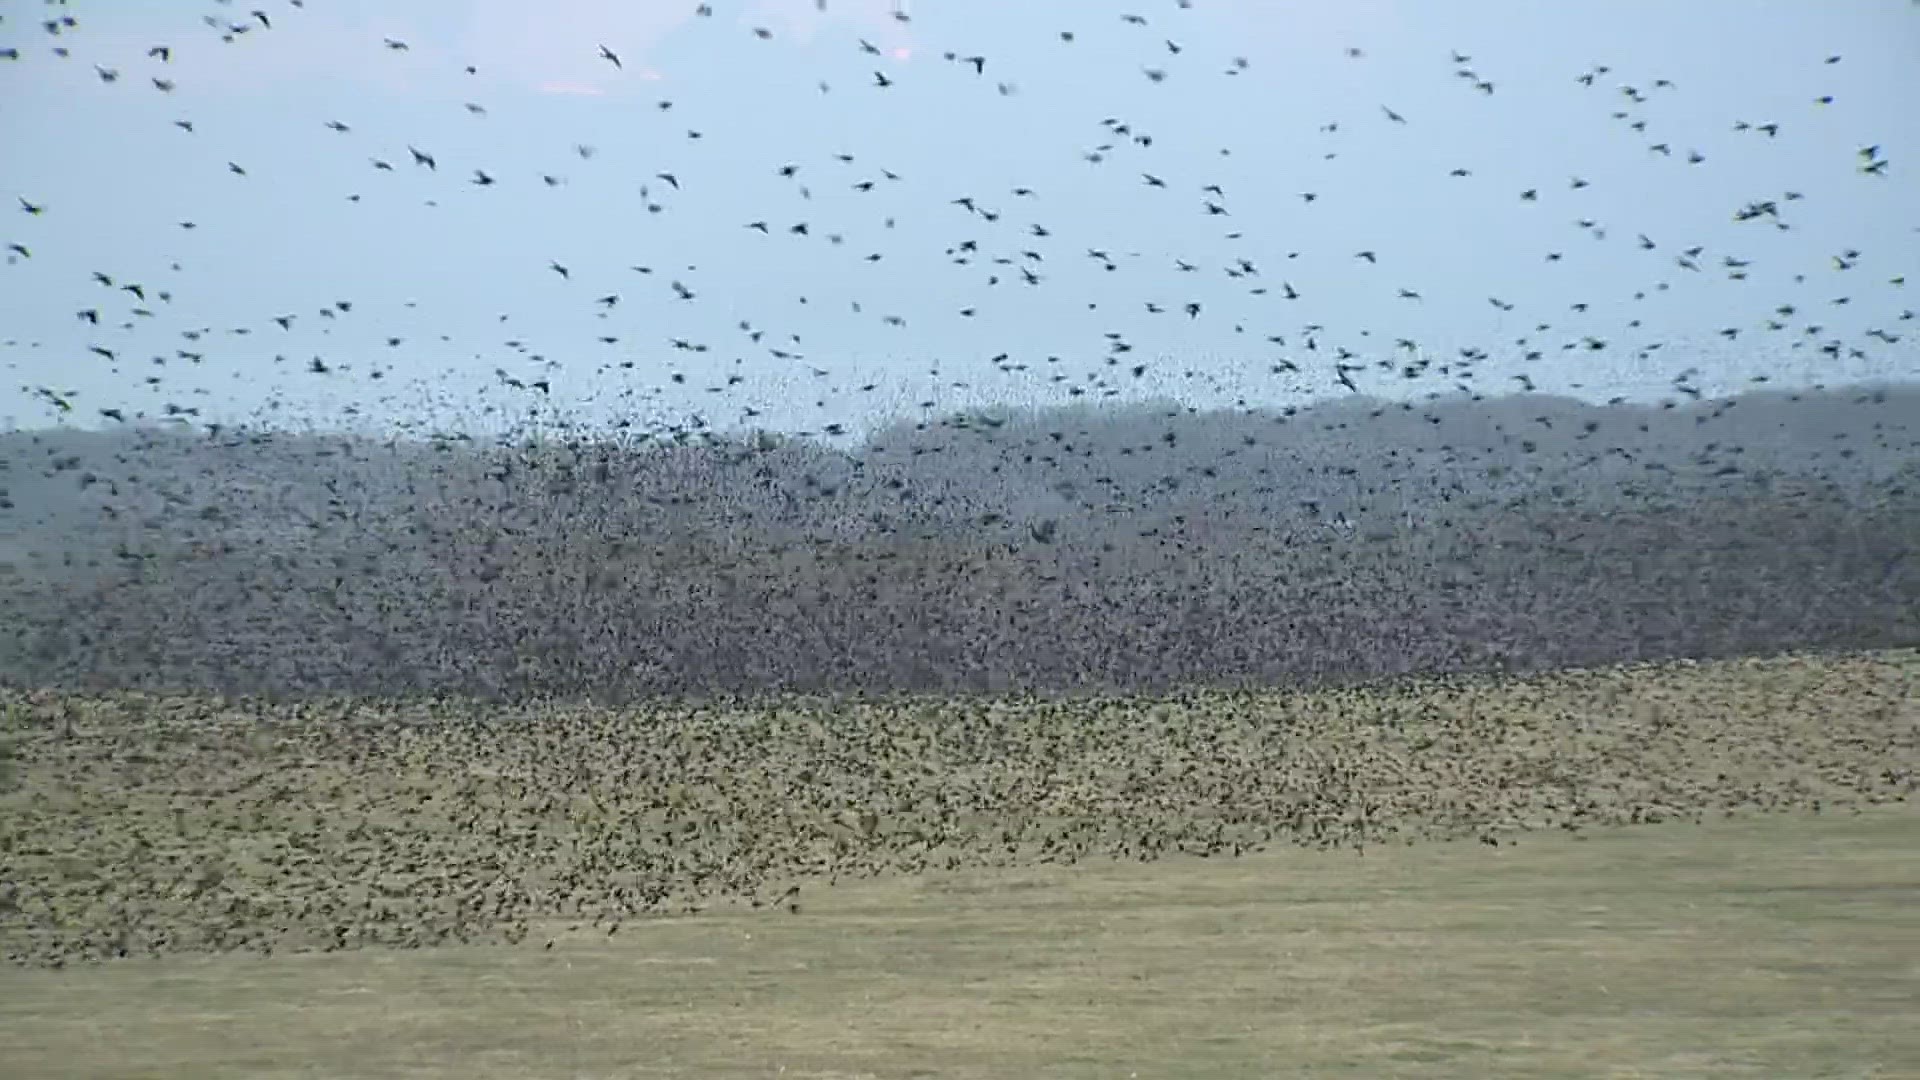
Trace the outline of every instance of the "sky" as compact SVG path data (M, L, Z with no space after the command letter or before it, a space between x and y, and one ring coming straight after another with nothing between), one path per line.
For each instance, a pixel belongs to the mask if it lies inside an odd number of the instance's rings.
M582 0L559 7L508 0L253 0L237 4L0 0L0 244L0 347L0 426L99 426L146 421L473 429L539 421L849 431L960 408L1172 397L1196 406L1287 405L1359 392L1398 398L1535 389L1596 400L1702 394L1913 377L1920 368L1920 110L1920 5L1902 0L1810 4L1359 0L1129 0L1101 3L724 0Z

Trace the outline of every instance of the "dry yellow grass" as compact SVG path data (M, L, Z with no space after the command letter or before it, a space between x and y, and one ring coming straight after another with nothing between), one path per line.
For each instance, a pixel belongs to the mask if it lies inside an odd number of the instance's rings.
M1783 1077L1920 1076L1920 813L1899 805L1854 814L1798 814L1541 836L1510 847L1435 843L1366 853L1284 850L1247 858L970 871L806 889L801 913L719 912L564 938L553 950L477 946L326 954L179 956L52 971L0 968L0 1074L17 1077L875 1077L1672 1076Z
M1294 694L1197 691L1154 699L783 701L611 711L558 703L481 711L456 702L262 704L187 696L0 694L0 947L0 1076L723 1076L1920 1075L1920 914L1920 819L1909 803L1920 761L1920 651L1845 656L1793 656Z

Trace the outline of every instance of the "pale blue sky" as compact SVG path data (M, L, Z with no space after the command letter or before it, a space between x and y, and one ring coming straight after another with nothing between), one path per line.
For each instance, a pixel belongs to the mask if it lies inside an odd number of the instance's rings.
M1502 393L1524 372L1541 391L1658 398L1684 370L1705 393L1737 392L1765 374L1777 385L1913 377L1920 366L1920 231L1920 9L1908 2L1386 2L892 3L886 0L716 2L706 19L688 2L261 0L270 30L239 4L72 4L78 26L50 36L38 25L61 7L1 3L0 144L0 243L27 247L0 263L0 423L98 423L101 407L159 416L170 401L227 422L277 412L333 426L346 404L377 420L552 406L592 418L684 419L808 429L987 402L1045 403L1109 385L1206 404L1292 402L1338 393L1336 348L1359 364L1406 357L1394 340L1414 340L1433 363L1417 380L1376 368L1351 373L1360 389L1389 396L1452 391L1460 347L1485 349L1467 385ZM1790 230L1734 211L1772 199ZM92 281L95 270L147 289L147 302ZM502 385L496 373L551 383L551 397ZM1887 161L1880 176L1861 171L1869 144ZM412 164L409 144L435 156L436 171ZM1133 345L1111 367L1108 332ZM942 53L987 58L982 76ZM996 222L952 204L970 195ZM1698 244L1697 273L1675 262ZM1228 276L1244 257L1259 275Z

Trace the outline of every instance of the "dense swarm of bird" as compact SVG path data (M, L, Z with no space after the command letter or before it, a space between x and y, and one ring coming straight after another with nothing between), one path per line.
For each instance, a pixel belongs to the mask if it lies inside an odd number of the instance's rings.
M541 949L570 934L614 935L630 920L736 904L803 919L809 896L843 878L972 868L1244 856L1286 843L1348 853L1417 842L1524 843L1524 834L1796 809L1848 810L1913 796L1920 756L1909 733L1920 714L1909 692L1920 658L1912 650L1846 658L1804 656L1565 673L1516 682L1454 679L1307 694L1195 691L1154 699L993 697L680 701L621 711L542 701L482 711L458 700L315 699L295 704L171 695L4 695L16 779L0 792L0 948L13 963L48 965L202 951L304 952L484 941Z
M654 694L908 687L931 690L1149 688L1196 683L1299 685L1427 671L1517 670L1794 647L1900 645L1920 636L1920 391L1798 393L1676 407L1587 406L1550 397L1416 409L1348 402L1253 418L1147 406L1068 417L1046 410L982 410L922 429L904 423L852 456L801 439L531 440L505 446L225 432L220 435L15 434L0 497L19 514L51 515L0 590L15 615L0 632L0 666L33 683L316 692L546 694L618 700Z
M1907 793L1913 753L1874 670L1837 689L1874 699L1824 726L1784 726L1805 699L1740 720L1797 747L1821 787L1776 759L1713 771L1723 699L1631 711L1591 675L1418 699L1350 689L1278 698L1251 689L1821 647L1893 647L1920 641L1920 393L1856 376L1912 374L1911 223L1805 243L1827 206L1895 189L1900 148L1870 143L1821 159L1844 189L1801 189L1743 163L1811 155L1847 102L1823 80L1798 114L1699 119L1684 72L1565 71L1562 86L1622 161L1689 189L1712 213L1662 226L1602 171L1406 151L1447 103L1487 117L1524 93L1480 50L1435 53L1432 94L1333 97L1297 168L1279 177L1151 119L1191 86L1240 95L1266 72L1256 56L1213 54L1191 3L1039 28L1015 55L917 37L939 21L896 10L869 38L824 36L803 95L1026 111L1050 80L1033 56L1068 55L1117 105L1061 136L1052 161L923 172L892 144L758 147L699 96L649 97L629 126L560 133L527 159L361 114L298 116L344 224L470 218L475 291L512 192L596 210L596 230L511 255L512 311L451 309L340 286L234 317L208 266L251 272L243 206L283 190L285 162L189 107L208 54L308 31L319 13L293 0L134 49L89 39L90 19L56 2L39 23L0 19L0 74L77 71L87 93L148 108L204 199L157 216L171 247L75 267L73 193L19 190L0 234L0 296L55 295L58 335L0 330L0 353L51 430L0 435L0 683L145 690L67 705L9 691L0 944L29 962L185 949L410 946L695 908L726 898L793 907L800 882L851 874L1026 861L1246 852L1279 840L1338 847ZM1320 249L1296 238L1367 217L1343 160L1384 144L1448 213L1515 215L1467 275L1421 259L1377 229ZM475 64L393 35L364 38L365 64L459 87L435 100L466 130L495 130L517 113ZM866 374L823 339L929 341L1042 324L1072 348L1006 343ZM655 76L641 43L585 38L580 63L629 98ZM765 703L757 694L1020 689L1023 695L942 703ZM787 35L698 5L686 33L762 56ZM1591 404L1543 390L1604 384L1603 362L1661 388L1656 398ZM209 387L228 377L278 383L249 423L221 413ZM1463 306L1489 321L1480 337L1435 342L1422 319ZM759 261L800 268L777 301L740 284ZM417 403L473 372L491 373L476 406ZM1694 308L1717 311L1703 343L1649 325ZM474 361L402 386L405 357L463 354ZM1491 712L1486 695L1555 693L1540 712ZM123 381L119 397L73 389L76 366ZM1363 84L1381 55L1355 44L1334 55ZM162 693L185 687L288 698L215 703ZM1072 695L1176 687L1159 705ZM723 215L713 193L734 186L765 200ZM1844 61L1813 54L1801 66L1818 82ZM578 704L650 701L642 717ZM1223 341L1218 364L1173 352ZM311 697L405 694L397 705ZM413 237L375 237L400 262ZM1630 288L1587 287L1626 266Z

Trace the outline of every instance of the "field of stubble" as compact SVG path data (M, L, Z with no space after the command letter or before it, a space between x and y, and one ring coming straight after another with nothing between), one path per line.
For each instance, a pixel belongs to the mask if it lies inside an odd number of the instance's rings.
M609 710L558 702L507 710L452 701L272 703L177 696L0 691L0 1074L144 1076L544 1076L1273 1075L1301 1071L1491 1075L1897 1075L1920 1069L1920 1040L1903 1021L1920 1009L1920 820L1912 799L1920 757L1920 650L1792 656L1295 693L1200 691L1154 698L788 699Z

